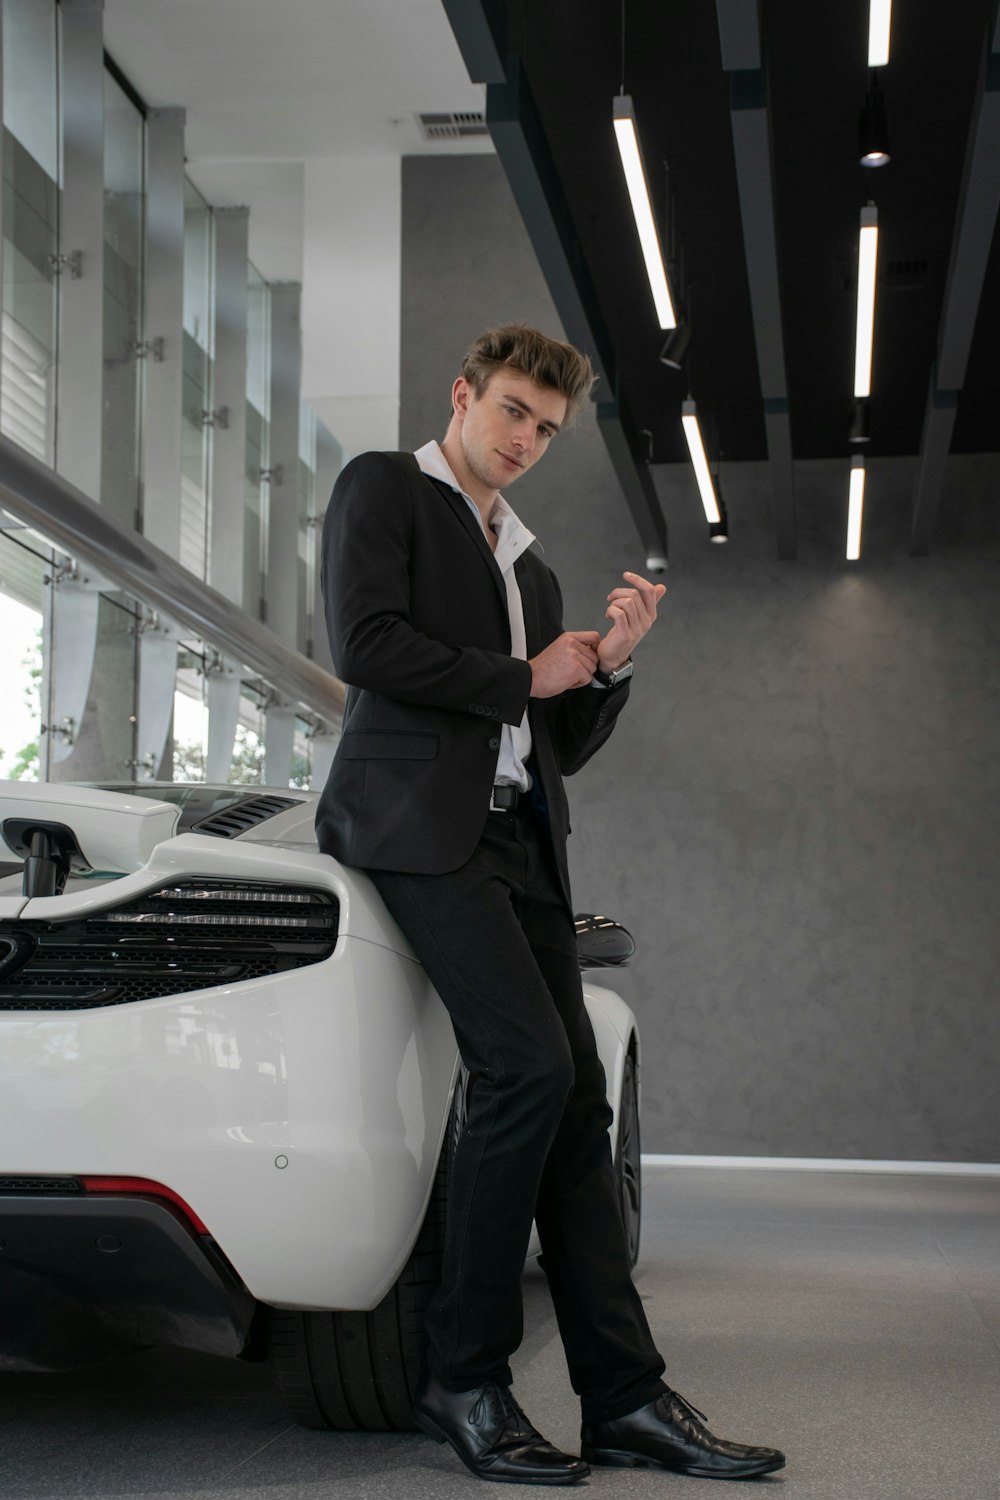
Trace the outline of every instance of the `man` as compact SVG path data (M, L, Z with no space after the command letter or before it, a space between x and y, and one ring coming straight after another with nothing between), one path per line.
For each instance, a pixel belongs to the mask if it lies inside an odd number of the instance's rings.
M506 1482L575 1483L595 1464L649 1463L686 1473L733 1479L782 1467L780 1452L716 1440L693 1407L668 1388L630 1273L612 1166L605 1079L582 997L565 848L569 825L562 776L578 770L607 739L628 697L631 653L654 622L664 588L631 573L607 597L608 631L563 630L559 584L529 547L534 540L500 493L539 460L594 385L590 363L580 352L521 324L485 332L469 349L452 390L453 413L444 440L409 454L365 454L347 466L337 483L324 526L323 586L333 659L349 689L343 735L316 819L322 849L368 872L448 1009L472 1084L466 1125L453 1164L442 1278L429 1308L427 1366L414 1398L420 1428L453 1448L475 1475ZM582 1404L582 1459L560 1452L542 1438L511 1396L509 1358L522 1336L520 1278L534 1216L571 1378Z

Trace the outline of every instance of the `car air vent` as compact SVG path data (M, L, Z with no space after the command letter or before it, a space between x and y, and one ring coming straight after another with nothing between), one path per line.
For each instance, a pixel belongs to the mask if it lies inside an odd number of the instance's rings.
M270 795L258 795L245 798L222 811L210 815L192 825L192 831L224 838L236 838L258 824L296 805L296 799Z
M323 961L332 954L338 936L339 904L333 895L319 890L260 882L192 880L163 887L80 920L60 923L26 920L0 922L0 953L7 953L0 969L0 1010L75 1010L153 999L279 974Z
M83 1192L83 1183L76 1177L37 1177L0 1175L0 1194L34 1194L51 1193L61 1195Z

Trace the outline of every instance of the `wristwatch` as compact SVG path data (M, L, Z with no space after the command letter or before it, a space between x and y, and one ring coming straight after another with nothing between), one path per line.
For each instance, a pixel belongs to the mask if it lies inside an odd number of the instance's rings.
M614 688L630 678L633 672L633 662L630 656L621 666L609 673L602 671L599 667L593 674L594 681L606 688Z

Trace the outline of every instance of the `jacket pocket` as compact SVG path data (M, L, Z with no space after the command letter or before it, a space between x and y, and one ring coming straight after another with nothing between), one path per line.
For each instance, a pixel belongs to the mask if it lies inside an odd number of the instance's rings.
M395 759L428 760L436 758L438 751L438 738L437 734L419 731L380 732L346 732L341 741L339 752L342 759Z

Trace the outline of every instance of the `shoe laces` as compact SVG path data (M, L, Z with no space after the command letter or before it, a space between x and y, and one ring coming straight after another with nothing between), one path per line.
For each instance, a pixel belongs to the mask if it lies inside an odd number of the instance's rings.
M708 1417L678 1392L669 1388L659 1396L658 1401L663 1403L664 1411L668 1411L670 1404L677 1403L685 1414L699 1421L707 1427Z
M531 1428L527 1418L508 1388L494 1383L486 1387L480 1395L469 1414L469 1421L478 1428L485 1420L492 1424L502 1424L512 1428L512 1435L526 1435Z

